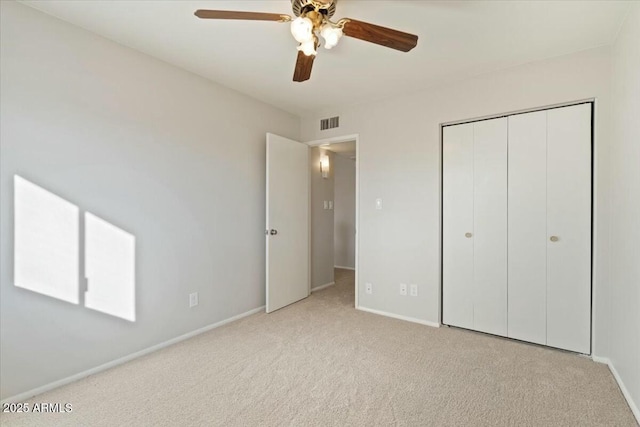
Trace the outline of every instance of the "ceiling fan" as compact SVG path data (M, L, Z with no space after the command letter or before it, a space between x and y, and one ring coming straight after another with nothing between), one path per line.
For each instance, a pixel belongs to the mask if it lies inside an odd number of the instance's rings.
M236 11L210 10L196 10L195 15L202 19L219 19L273 21L283 23L291 22L291 32L295 40L299 43L297 60L294 73L293 80L299 82L309 80L317 49L320 44L319 37L324 38L324 48L329 49L335 46L343 35L366 41L401 51L408 52L417 45L418 36L368 23L348 18L343 18L336 22L329 20L335 13L337 0L291 0L295 19L285 14Z

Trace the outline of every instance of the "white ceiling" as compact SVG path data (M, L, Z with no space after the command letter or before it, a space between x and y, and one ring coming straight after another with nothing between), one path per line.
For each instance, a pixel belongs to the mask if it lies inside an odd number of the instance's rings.
M498 69L612 43L630 6L630 1L496 1L338 0L335 19L348 17L416 34L419 38L418 46L407 54L346 37L332 50L319 49L310 81L299 83L291 82L296 58L296 43L290 34L289 25L272 22L201 20L192 15L196 9L216 9L291 13L290 1L145 0L107 1L50 0L46 1L25 0L23 3L113 40L299 115L330 106L359 103L425 88Z

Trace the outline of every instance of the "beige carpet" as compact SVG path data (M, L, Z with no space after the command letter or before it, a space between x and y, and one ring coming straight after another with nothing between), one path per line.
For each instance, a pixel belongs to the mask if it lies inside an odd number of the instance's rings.
M257 314L126 364L39 396L31 401L73 403L72 414L1 414L2 425L23 426L247 426L257 425L326 426L370 426L374 425L437 426L636 426L635 421L614 379L606 366L573 354L451 328L432 328L358 311L353 308L353 273L339 269L336 285L315 293L308 299L271 314Z

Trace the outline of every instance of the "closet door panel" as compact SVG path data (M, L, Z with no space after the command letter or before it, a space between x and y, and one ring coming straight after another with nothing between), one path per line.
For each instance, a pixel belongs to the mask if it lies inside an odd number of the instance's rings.
M465 233L473 233L473 123L444 127L443 132L443 323L464 328L473 329L473 239L465 237Z
M503 336L507 336L507 118L480 121L474 124L474 180L474 202L473 206L474 216L473 236L474 262L474 329L480 331Z
M547 345L583 353L590 354L591 260L591 103L549 110L547 122L547 269Z
M546 111L531 112L508 117L508 337L541 344L546 344L546 284L547 278L546 267L547 259L546 218L547 180L546 161Z

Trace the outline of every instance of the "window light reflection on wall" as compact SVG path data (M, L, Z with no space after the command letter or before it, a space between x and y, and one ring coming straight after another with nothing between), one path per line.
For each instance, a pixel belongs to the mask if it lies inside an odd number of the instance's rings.
M19 176L14 177L14 280L15 286L75 304L79 304L79 208L66 200L34 184Z
M14 179L14 286L74 304L80 304L80 278L83 273L87 280L84 302L85 307L131 321L135 321L135 236L88 212L84 216L84 255L80 250L80 211L79 207L15 174ZM80 272L80 256L84 256L85 273Z

